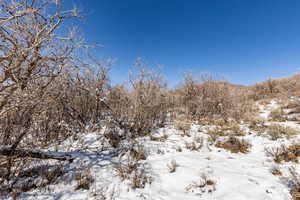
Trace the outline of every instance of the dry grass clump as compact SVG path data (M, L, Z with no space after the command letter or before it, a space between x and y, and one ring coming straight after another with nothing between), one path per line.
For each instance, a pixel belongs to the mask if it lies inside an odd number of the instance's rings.
M126 162L118 162L120 163L114 165L115 171L116 169L117 174L121 179L122 181L127 180L129 180L131 185L132 189L140 188L144 188L146 184L151 184L152 182L152 178L147 169L145 164L141 163L137 161L128 161Z
M300 145L298 144L292 144L288 146L284 145L279 146L281 147L266 148L265 150L267 154L267 155L272 156L274 160L276 163L287 162L294 162L298 163L298 158L300 155Z
M238 124L234 123L232 123L230 124L225 126L217 127L219 126L212 128L209 129L204 133L208 134L209 137L208 140L211 144L215 143L218 139L219 137L230 136L244 136L247 134L241 128Z
M216 145L216 147L223 148L230 151L230 152L235 153L248 153L250 148L252 145L248 142L246 140L242 139L232 136L223 141L218 141Z
M75 189L76 190L81 190L81 189L85 190L89 190L91 186L91 185L94 181L94 177L93 177L89 168L86 169L86 170L78 172L75 173L75 180L77 181L77 185Z
M282 174L282 173L279 167L277 166L275 166L271 168L270 171L274 176L281 176Z
M228 126L222 126L221 129L222 132L225 133L226 136L245 136L246 133L242 129L237 123L233 123Z
M286 118L285 113L284 113L282 108L281 107L279 108L274 109L270 112L269 117L270 119L274 121L286 121Z
M114 164L114 169L116 170L117 174L121 179L122 181L127 180L129 180L132 189L140 188L144 188L146 184L151 184L152 182L152 176L151 176L147 165L144 160L146 160L146 153L144 148L141 144L137 143L134 143L136 144L131 147L127 151L128 154L125 154L125 159L120 158L119 162Z
M253 130L259 133L260 134L264 132L266 132L264 131L268 128L267 127L265 124L265 120L261 118L253 118L253 119L249 121L249 129Z
M277 140L281 138L290 138L295 135L296 135L298 131L295 129L288 126L284 126L276 124L274 124L269 126L268 125L267 131L266 133L268 137L270 137L271 140Z
M215 191L216 189L216 181L211 178L209 178L204 172L203 175L202 173L198 182L193 182L193 183L188 185L185 189L188 192L194 192L196 190L200 190L200 192L204 193L206 192L211 193Z

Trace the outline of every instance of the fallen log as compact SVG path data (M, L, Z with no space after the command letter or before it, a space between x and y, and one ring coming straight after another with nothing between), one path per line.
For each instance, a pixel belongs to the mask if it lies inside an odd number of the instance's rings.
M23 157L27 157L41 159L53 159L63 161L67 161L71 162L75 159L71 155L65 152L57 152L36 150L24 149L13 149L10 147L0 147L0 155L5 156Z

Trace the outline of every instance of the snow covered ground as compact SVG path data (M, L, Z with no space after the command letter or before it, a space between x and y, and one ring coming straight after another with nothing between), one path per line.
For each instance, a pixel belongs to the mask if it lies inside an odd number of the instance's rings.
M101 133L94 132L81 135L79 139L71 138L55 148L60 151L69 151L76 159L67 167L70 169L66 177L71 176L79 169L89 169L95 180L89 190L75 190L77 182L71 178L61 183L49 186L47 189L30 191L21 195L19 199L34 200L69 200L104 199L133 200L137 199L154 200L192 200L196 199L215 200L290 200L289 185L285 178L289 178L288 168L293 166L300 171L299 165L293 162L277 164L265 153L265 148L279 145L283 143L291 143L285 139L273 141L251 130L250 131L245 124L240 127L246 131L246 136L238 136L253 144L248 154L234 153L224 149L209 145L208 136L205 132L208 126L192 125L188 135L184 134L180 130L176 130L172 124L160 129L154 134L159 137L164 135L165 141L154 141L147 137L140 140L144 144L148 155L145 161L152 182L141 189L132 189L128 181L122 181L118 176L113 166L119 159L115 151L108 149L103 149L100 141ZM261 106L261 117L267 119L271 109L279 106L273 101L269 105ZM203 137L203 147L196 151L191 150L186 148L187 144L200 140L198 139ZM276 166L283 172L282 176L274 176L270 170ZM300 126L294 122L280 122L285 125L294 127L299 130ZM212 180L214 184L198 187L205 179ZM175 161L177 166L175 171L171 173L168 166ZM293 141L298 141L298 136L294 136Z

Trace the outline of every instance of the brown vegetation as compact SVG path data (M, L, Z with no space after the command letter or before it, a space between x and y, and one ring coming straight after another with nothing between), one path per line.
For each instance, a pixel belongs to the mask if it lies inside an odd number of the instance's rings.
M298 144L292 144L288 146L284 145L279 146L281 147L266 148L265 150L267 154L267 155L272 156L274 160L276 163L287 162L294 162L298 163L298 158L300 155L300 145Z
M237 138L237 137L232 136L230 137L224 141L218 141L216 145L217 147L226 149L233 153L248 153L249 151L249 149L252 145L248 142L246 140Z

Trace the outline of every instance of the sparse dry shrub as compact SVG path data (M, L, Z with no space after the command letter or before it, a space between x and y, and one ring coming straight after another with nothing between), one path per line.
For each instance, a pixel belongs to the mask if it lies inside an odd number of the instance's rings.
M151 176L149 167L146 161L146 152L143 145L142 144L135 141L131 141L131 146L127 149L123 151L127 152L121 157L119 162L114 164L113 166L117 173L117 176L121 178L122 181L128 180L130 183L132 189L143 188L148 184L152 184L152 176Z
M230 151L230 152L235 153L247 153L249 152L252 145L248 142L246 140L242 139L232 136L230 137L224 141L218 141L216 145L216 147L223 148Z
M238 124L234 123L230 123L232 124L229 124L222 126L219 127L219 126L212 128L208 129L205 133L209 135L208 141L212 144L213 144L217 141L219 137L230 136L245 136L245 133Z
M130 160L119 162L120 163L114 165L114 169L116 170L117 174L121 179L122 181L127 180L129 180L131 185L132 189L143 188L144 188L146 184L151 184L152 182L152 177L149 173L149 171L147 168L146 164L144 163L139 162L139 160L132 159L128 159Z
M265 124L265 120L261 118L254 118L248 122L249 124L249 129L253 130L259 133L260 134L261 134L266 131L267 127Z
M131 76L130 81L131 89L127 89L123 86L117 86L112 88L108 94L106 102L104 102L108 109L110 119L107 126L111 129L119 129L123 130L122 138L132 138L149 135L155 128L159 128L166 120L168 108L168 102L165 94L166 90L162 78L159 74L146 70L145 66L139 58L136 64L137 70L136 74Z
M198 182L194 182L194 183L188 185L185 189L188 192L194 192L196 190L200 190L201 193L205 193L206 192L211 193L215 191L216 189L216 181L211 178L210 178L204 173L202 173Z
M209 74L204 74L201 76L199 81L192 76L189 72L185 77L183 83L181 87L177 89L178 95L176 103L176 108L184 108L186 117L185 118L189 120L196 120L200 122L198 123L204 124L214 122L218 120L224 120L226 123L229 119L233 119L239 121L245 118L250 118L253 114L253 102L248 100L247 95L248 91L244 87L240 86L235 86L229 83L222 81L214 80L213 76Z
M245 136L245 133L243 129L236 123L232 123L226 126L221 126L219 130L219 131L223 133L224 134L219 136Z
M80 171L75 173L75 180L77 181L77 185L75 189L76 190L81 190L81 189L85 190L89 190L94 181L94 178L89 168L85 169L84 171Z
M281 138L290 138L295 135L296 135L298 131L295 129L288 126L284 126L276 124L274 124L269 126L268 125L267 131L266 133L268 137L270 137L271 140L277 140Z
M289 162L291 161L294 162L298 163L298 158L300 155L300 145L298 144L292 144L288 146L284 145L279 146L281 147L276 147L266 148L265 150L268 156L274 157L273 158L276 163L281 163L282 161Z
M285 118L283 110L282 108L278 108L274 109L270 112L269 117L271 120L276 121L284 121L286 120L286 116Z
M146 184L151 184L153 180L152 180L153 178L152 177L146 169L145 166L142 166L138 168L133 172L133 176L131 178L131 185L132 189L143 188L145 188Z
M299 73L287 78L276 79L276 80L272 79L268 79L268 80L261 83L258 83L250 87L251 93L248 97L256 101L259 100L264 100L274 98L284 99L288 96L298 96L299 94L299 90L300 86L299 82L300 78L300 74Z
M132 146L130 147L129 151L131 158L138 161L141 160L146 160L147 156L147 153L143 145L137 142L134 142Z
M224 83L216 81L209 80L211 78L203 78L203 82L199 87L199 98L200 98L197 106L197 110L196 112L198 117L211 117L216 119L219 118L227 120L230 116L230 110L232 109L233 105L232 97L230 96L229 87Z
M263 99L273 98L280 93L280 91L278 81L272 79L268 79L267 81L260 83L255 84L251 89L252 89L252 94L250 95L251 99L255 100L255 101Z

